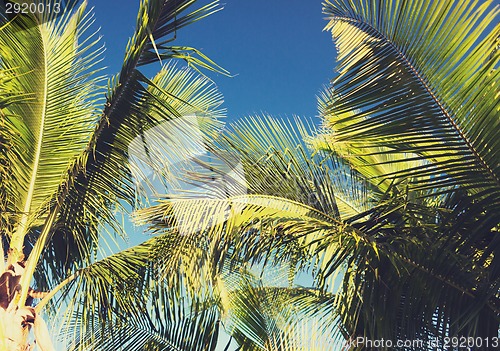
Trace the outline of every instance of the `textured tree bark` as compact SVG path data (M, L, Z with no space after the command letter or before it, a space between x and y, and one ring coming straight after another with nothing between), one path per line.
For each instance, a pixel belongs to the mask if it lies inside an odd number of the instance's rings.
M19 308L19 302L21 287L19 283L24 272L24 262L21 261L14 264L4 265L4 270L0 276L0 351L30 351L34 349L36 343L40 351L54 351L48 329L41 316L37 314L35 310L31 305L33 297L38 297L36 292L31 289L31 294L27 300ZM35 343L30 343L29 338L30 332L33 327L35 338Z
M1 350L10 351L28 351L33 349L28 340L30 325L25 323L26 313L30 314L30 311L24 311L21 309L7 311L2 308L0 310L0 334L2 337L2 341L0 344Z

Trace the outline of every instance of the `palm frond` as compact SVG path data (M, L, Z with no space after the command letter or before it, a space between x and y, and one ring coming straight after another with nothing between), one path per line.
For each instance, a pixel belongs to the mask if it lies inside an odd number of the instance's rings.
M304 320L290 329L288 325L298 313L314 316L332 311L331 296L321 294L318 290L296 287L269 287L249 284L248 279L256 280L251 273L233 269L227 264L219 277L204 287L191 293L186 292L189 277L193 278L193 271L183 271L188 264L200 265L200 257L187 253L179 255L173 248L178 241L164 234L151 239L143 244L116 254L78 272L71 285L65 285L66 293L76 295L67 312L69 319L63 335L66 340L74 340L72 350L92 348L96 350L114 348L120 349L209 350L215 349L222 318L226 320L224 329L247 350L258 349L261 340L266 350L280 350L284 347L301 346L297 350L307 350L310 345L326 347L329 329L323 327L323 332L318 331L316 339L300 340L305 330ZM258 314L265 319L266 323L248 324L249 318L254 320ZM169 260L170 255L177 259Z
M244 192L250 194L278 196L305 204L333 217L346 218L353 214L363 212L366 208L367 202L366 183L335 160L320 153L314 154L309 147L310 136L316 132L312 124L297 118L293 120L281 120L266 116L255 116L235 123L218 139L210 150L216 157L230 165L241 164L239 179L240 185L245 188ZM216 165L210 165L216 169Z
M179 1L173 5L168 1L143 1L140 8L136 32L129 44L121 72L110 84L106 105L85 150L68 170L68 177L61 186L56 201L62 207L53 239L47 252L47 262L54 262L53 268L63 275L72 264L88 257L97 240L97 227L105 222L119 233L119 228L114 221L114 205L121 200L132 204L135 200L135 189L131 179L131 170L128 163L129 147L134 139L163 121L169 121L184 114L199 115L212 120L208 125L216 123L213 119L220 115L221 96L216 92L207 78L197 78L187 71L168 66L152 80L147 79L137 69L142 57L152 48L152 38L159 40L171 33L175 33L179 26L184 26L211 13L216 7L216 3L187 14L183 14L194 1ZM68 255L75 255L70 260Z
M208 246L205 250L219 260L218 266L223 267L226 259L239 263L245 262L266 262L278 264L293 260L305 263L297 258L310 254L311 250L303 248L302 244L312 242L322 235L323 231L343 227L339 215L344 218L364 212L367 195L361 182L357 184L358 178L337 165L330 159L326 160L320 155L313 159L304 140L307 134L305 126L297 120L294 124L269 118L256 118L239 123L214 142L207 144L208 156L202 158L198 157L193 161L195 167L180 173L179 178L189 185L188 189L178 189L167 194L157 205L137 211L135 217L139 224L149 224L155 233L181 233L180 243L196 240L206 240Z
M321 150L336 158L348 163L350 169L357 171L371 184L371 191L384 193L391 188L398 187L398 184L402 182L402 177L408 174L409 169L413 169L411 180L413 183L427 181L431 177L419 178L417 168L424 168L429 163L417 154L398 152L390 148L382 146L375 147L369 142L365 144L361 141L357 141L353 143L349 139L338 141L336 132L325 125L311 141L311 147L316 150ZM335 98L327 89L318 97L319 112L321 116L328 116L329 106L330 101ZM343 122L339 122L343 128L348 128L349 122L349 116L355 116L355 112L349 111L342 114L342 118ZM331 122L332 118L327 118Z
M498 6L493 6L493 1L486 1L480 4L476 1L391 1L383 2L338 0L325 2L324 10L330 20L326 28L332 32L338 52L338 76L332 83L332 91L324 117L326 126L334 131L334 142L344 143L372 154L382 147L400 154L406 153L420 155L425 164L411 167L396 175L398 178L411 177L418 170L418 178L414 180L417 187L437 187L446 188L461 186L480 198L485 190L491 194L490 205L498 211L499 199L499 168L500 150L497 136L494 130L498 129L498 65L500 57L496 52L488 61L483 58L490 56L497 44L500 26L495 22L499 12Z
M192 66L208 68L227 74L228 72L218 66L199 51L190 47L171 46L169 43L176 39L178 30L221 10L220 2L216 0L190 12L190 8L195 4L197 0L181 0L174 3L170 1L142 0L137 19L136 31L128 43L124 62L120 76L126 78L135 67L173 58L182 59Z
M322 330L320 323L314 323L313 319L307 319L308 311L315 310L315 317L321 315L320 311L331 302L332 295L323 295L317 290L298 287L286 287L266 286L259 280L248 273L228 286L228 306L227 311L228 317L225 325L226 329L240 346L242 350L264 350L269 351L288 350L292 351L319 350L330 350L334 341L330 334L330 330ZM313 330L307 328L317 327Z
M208 79L197 75L187 68L177 68L173 65L167 65L153 80L149 81L149 89L144 89L140 84L136 87L145 96L127 110L114 112L117 119L101 135L94 151L81 157L72 170L79 170L75 179L71 180L70 187L66 190L65 199L61 206L60 215L55 225L56 230L46 248L44 255L48 270L61 277L78 262L92 260L90 255L98 240L98 232L106 222L119 234L121 229L114 216L116 200L125 200L132 204L139 200L137 190L143 175L136 172L137 159L128 161L131 156L137 156L147 160L151 153L141 153L145 148L160 150L164 157L178 153L179 149L172 147L175 138L179 138L179 131L187 132L196 127L201 139L194 141L203 144L204 138L220 125L217 119L223 112L220 108L222 98ZM148 136L148 131L161 128L160 138L156 138L154 133ZM135 97L131 96L127 103L132 103ZM86 160L86 165L78 164ZM146 138L149 144L143 144ZM177 122L169 123L176 118Z
M350 246L351 252L338 250L338 234L332 236L330 244L320 248L330 259L321 269L326 276L340 269L345 262L342 304L347 307L341 313L348 336L357 336L421 339L454 335L497 335L498 273L492 254L498 247L497 237L499 196L498 162L500 151L496 135L492 130L498 127L498 56L495 50L500 27L495 21L500 9L490 1L401 1L374 2L338 0L325 3L325 11L339 54L338 76L332 83L332 89L325 95L321 106L325 132L316 142L316 146L339 156L386 194L364 219L359 218L349 223L369 240L342 239L342 249ZM425 201L417 197L430 195L432 199ZM373 319L380 314L385 315L384 321Z
M466 245L461 237L463 228L451 235L446 229L451 221L438 209L413 202L400 196L381 203L372 209L368 220L361 220L352 223L353 232L327 233L318 246L318 253L324 254L320 267L322 280L342 269L343 281L338 300L340 319L345 328L344 334L348 337L364 336L370 339L383 337L390 339L417 339L426 340L454 335L479 335L487 330L498 328L498 318L494 317L498 309L498 278L493 277L488 263L480 263L481 251L470 244ZM372 318L383 314L383 319ZM481 332L480 326L486 329Z
M305 140L308 136L305 126L296 120L294 124L269 118L256 117L236 125L208 147L209 156L194 161L199 168L194 171L190 170L180 177L192 186L188 190L169 193L155 206L139 210L135 214L138 224L149 224L155 234L180 233L179 248L192 241L206 242L205 249L199 252L198 262L207 262L207 257L214 257L214 261L203 271L215 269L218 274L227 262L236 267L249 262L257 266L262 264L268 268L274 265L287 265L290 269L292 282L297 269L319 268L321 259L314 257L322 237L328 232L336 232L342 230L346 224L341 219L362 217L370 202L361 179L350 171L344 165L336 164L334 159L310 153ZM194 250L192 255L196 256L198 251Z
M12 200L7 209L17 221L11 244L12 249L20 251L24 243L24 237L31 226L41 224L45 217L44 211L60 183L68 165L85 147L88 142L95 118L95 105L97 101L98 83L95 66L99 61L102 49L96 46L98 40L92 35L85 37L85 33L92 22L92 16L85 14L83 5L74 12L69 8L68 13L60 18L58 22L45 21L38 16L18 16L0 29L0 44L2 52L0 64L3 69L17 72L11 82L17 89L28 97L30 101L20 101L10 104L9 113L2 117L5 122L2 128L16 127L17 135L5 157L9 159L11 175L7 192Z
M186 263L185 267L191 263L195 265L196 261L191 262L189 253L179 253L175 248L175 238L166 236L153 238L137 246L112 255L78 271L59 287L65 292L54 302L56 311L64 303L64 335L67 341L73 342L73 350L94 349L108 349L112 346L120 349L209 350L213 350L216 344L219 326L218 319L218 306L205 287L205 294L198 288L195 294L186 294L190 272L186 272L185 278L177 271L182 269L182 258ZM170 270L177 273L175 281L165 274ZM164 255L171 255L178 260L168 261ZM45 305L45 299L36 308L40 311ZM56 295L58 290L51 293Z
M93 50L94 39L81 36L91 24L91 17L85 13L85 6L74 8L68 5L61 17L20 16L2 27L2 73L21 67L26 70L16 75L16 83L24 93L36 100L28 104L18 103L9 105L11 113L3 115L11 129L22 132L18 142L7 155L12 174L9 195L1 206L8 207L9 221L17 220L10 245L14 249L8 260L15 262L21 259L23 246L30 255L22 283L21 302L26 297L33 272L38 287L45 290L79 267L93 261L99 241L106 240L106 236L97 234L102 229L115 233L121 233L114 212L126 203L133 204L138 197L128 159L132 142L163 122L184 116L186 121L208 133L218 126L217 118L222 114L220 107L222 98L208 79L197 77L188 70L166 65L154 79L148 79L138 70L139 66L158 60L148 56L154 48L159 60L171 58L184 58L188 63L210 68L216 67L208 60L191 56L188 48L160 46L168 43L166 36L177 33L177 29L213 13L219 7L215 2L186 14L188 9L196 1L145 1L141 3L136 31L130 42L120 74L110 82L106 103L99 118L95 112L96 96L100 95L92 70L102 49ZM33 59L26 65L24 61L25 56ZM40 258L44 264L36 265ZM50 152L58 152L57 158Z
M23 134L13 122L18 119L11 118L6 117L12 113L8 110L9 105L24 102L29 98L19 90L16 86L14 70L0 69L0 229L0 235L3 236L13 232L18 213L11 211L16 205L16 199L18 195L13 189L12 185L14 181L11 169L13 167L11 151L13 145L21 143L18 136ZM0 52L0 57L4 55Z
M301 243L312 241L326 230L335 230L337 224L323 214L307 206L277 197L251 195L225 199L209 199L166 201L151 208L138 211L136 215L141 222L149 223L156 233L178 233L178 249L190 253L192 259L197 258L198 265L188 269L192 273L198 273L192 277L199 277L201 272L208 272L213 275L219 274L227 262L237 266L247 263L277 265L288 264L294 256L302 257L309 253L302 248ZM192 241L204 246L196 250L186 251Z
M218 310L215 304L190 303L181 299L172 299L165 290L162 297L156 294L154 298L160 298L164 303L161 311L157 310L155 315L151 319L150 323L144 323L143 318L121 318L111 327L103 328L96 320L94 330L88 332L85 338L74 344L69 350L111 350L130 350L199 351L211 351L216 349L220 325Z

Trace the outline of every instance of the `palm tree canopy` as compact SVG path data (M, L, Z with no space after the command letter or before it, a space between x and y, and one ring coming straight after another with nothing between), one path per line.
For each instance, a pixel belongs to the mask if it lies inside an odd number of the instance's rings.
M26 309L32 280L38 288L51 290L32 311L34 317L44 310L64 319L72 350L119 348L181 350L215 350L222 324L242 350L328 349L328 343L363 336L372 339L425 339L460 335L489 337L498 335L500 308L500 264L499 253L500 203L498 90L500 25L498 19L500 7L492 1L369 0L330 0L323 6L338 53L337 76L318 100L322 125L315 128L314 123L255 116L231 124L220 133L222 97L209 79L168 63L151 79L140 71L147 64L183 58L189 66L225 72L196 49L171 45L177 30L220 9L217 1L190 11L196 0L160 1L142 0L134 33L128 44L121 70L103 89L98 67L102 49L93 35L86 34L93 23L84 6L71 7L60 17L21 16L0 23L0 228L9 263L26 264L19 295L7 296L18 309ZM115 216L117 210L130 205L141 208L133 214L137 223L148 225L154 236L140 245L103 257L102 245L125 231ZM150 207L152 188L144 167L149 165L167 191ZM195 148L207 152L196 156L187 148L172 149L171 140L191 138ZM312 322L316 323L319 343L302 341ZM305 272L313 277L312 289L297 286L297 278ZM270 271L283 272L284 279L266 284L264 277ZM173 159L182 159L175 173L170 167ZM194 127L202 130L199 139L190 134Z
M337 76L319 101L323 124L320 132L300 133L301 125L295 128L269 118L253 118L236 125L215 143L211 151L228 164L243 163L242 173L230 181L240 193L235 194L216 187L208 197L205 190L196 198L167 198L154 207L140 211L137 216L152 223L159 232L183 228L183 232L208 233L218 258L263 264L270 267L277 263L289 265L292 272L310 267L321 287L336 293L334 322L327 328L331 331L338 327L346 340L359 334L374 339L421 339L451 335L498 335L499 266L498 253L499 204L498 145L498 41L500 27L496 21L499 9L491 0L480 4L474 1L339 1L325 2L324 9L338 52ZM206 175L189 173L193 182L209 184ZM334 289L337 273L342 277L342 289ZM253 327L246 336L259 344ZM217 165L200 162L205 169L217 169Z

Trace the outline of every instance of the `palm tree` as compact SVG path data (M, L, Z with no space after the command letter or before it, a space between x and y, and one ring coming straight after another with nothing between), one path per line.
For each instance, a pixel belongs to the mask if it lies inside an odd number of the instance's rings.
M500 220L499 152L496 131L499 123L498 84L499 55L496 50L500 33L498 21L499 6L490 1L481 2L399 1L371 6L362 2L350 4L340 1L325 4L325 11L330 20L327 28L332 31L339 53L339 77L333 82L324 107L325 123L331 130L326 137L325 148L342 156L352 167L372 180L383 178L392 182L388 191L393 193L377 212L377 223L369 222L361 225L388 253L376 266L381 275L366 279L360 287L364 301L358 301L359 313L369 315L376 308L387 308L384 321L354 323L348 328L353 335L415 338L429 336L464 336L497 337L499 330L498 232ZM393 258L390 252L397 252L402 258ZM389 324L391 319L397 321L396 327Z
M193 64L214 67L208 59L189 55L190 49L171 46L167 37L177 29L216 10L215 2L189 14L181 15L194 1L142 1L137 29L128 46L122 71L110 84L103 109L99 110L99 79L93 76L97 55L94 40L81 36L90 22L82 7L58 19L20 17L3 25L0 34L1 182L2 234L7 264L2 275L2 339L5 349L25 349L28 330L33 325L38 345L45 351L51 349L41 312L56 320L65 306L66 330L72 349L121 349L215 350L222 324L241 350L330 350L335 342L363 339L446 341L449 336L482 337L483 348L492 347L499 325L498 231L499 227L498 144L494 127L498 126L498 23L498 10L489 0L478 6L474 1L338 1L325 3L325 12L339 52L338 76L320 99L321 129L297 119L289 122L265 116L242 120L215 137L221 97L206 80L167 64L155 78L147 79L138 69L145 64L179 57ZM105 257L98 249L107 241L106 232L123 232L114 212L117 207L149 201L132 180L149 163L168 187L168 194L155 205L136 212L136 221L150 225L156 235L142 244ZM198 121L207 137L198 142L209 154L196 158L188 151L179 171L155 166L158 159L174 160L168 141L192 130L189 115L207 116ZM297 286L297 279L304 270L315 278L310 288ZM38 291L51 291L33 308L28 300L43 295L29 288L33 283ZM140 158L135 167L127 160L132 155ZM344 349L370 348L352 343ZM426 345L411 345L406 349L427 349ZM151 140L148 133L165 136Z
M210 81L190 69L164 63L176 59L184 60L189 66L223 71L200 52L192 48L172 45L178 30L219 10L219 3L215 1L192 10L195 0L162 1L144 0L140 3L136 29L128 43L122 68L104 90L99 73L103 50L95 34L88 34L94 20L84 7L73 0L58 14L49 12L0 19L0 241L3 258L0 262L0 350L28 350L30 342L29 330L33 328L37 346L44 351L54 348L44 319L66 320L67 341L72 349L101 348L94 341L100 337L101 344L119 340L118 349L133 345L138 349L163 347L187 350L212 350L217 337L218 325L213 303L198 293L196 300L184 301L175 286L169 287L160 279L161 259L154 251L163 239L154 238L140 245L109 256L103 248L118 235L125 235L123 226L117 218L116 211L139 202L128 158L132 141L163 122L177 120L184 124L195 123L208 135L219 126L221 96ZM140 69L156 61L164 64L157 75L149 80ZM122 330L124 325L135 333L125 336Z
M426 350L453 346L451 337L482 349L496 349L500 322L500 244L499 121L499 6L492 1L394 1L332 0L323 5L338 53L337 76L320 98L321 129L297 120L286 122L267 117L253 117L237 122L210 145L210 155L217 161L197 160L198 169L187 171L184 177L196 187L183 196L167 197L152 207L138 211L137 217L160 233L190 233L179 240L180 247L201 246L183 265L195 259L223 294L222 302L231 326L227 328L243 350L302 350L314 348L283 340L297 339L297 319L276 317L300 313L322 322L317 330L349 342L344 349L394 349L396 345L371 346L366 340L415 341L396 349ZM284 286L241 285L241 279L230 277L243 268L255 274L278 268L285 269L289 278ZM315 278L314 286L305 293L296 285L297 272L307 271ZM214 182L210 174L225 174L224 182ZM275 294L282 287L288 294ZM234 172L228 176L228 165Z

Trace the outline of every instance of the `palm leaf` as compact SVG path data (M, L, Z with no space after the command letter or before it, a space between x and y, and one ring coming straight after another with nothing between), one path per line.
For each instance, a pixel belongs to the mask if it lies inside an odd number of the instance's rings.
M221 102L221 96L215 92L207 79L193 77L192 73L184 70L178 71L169 65L151 81L146 78L136 69L142 56L146 55L152 44L148 30L158 40L176 31L179 27L195 21L211 13L216 7L216 3L187 14L183 14L195 1L180 1L173 6L167 1L143 1L140 7L136 32L130 41L121 73L110 84L106 106L86 149L70 169L68 179L61 189L59 202L67 196L66 204L61 212L61 224L76 220L74 214L85 212L90 214L92 226L88 227L92 236L96 234L95 225L101 217L111 223L113 216L109 205L117 199L132 201L135 197L135 192L130 180L130 170L128 164L128 148L131 142L149 128L185 114L203 113L216 118L219 114L218 108ZM77 240L82 240L81 252L87 252L85 242L90 236L85 233L87 226L84 221L79 224L64 226L75 232ZM195 100L186 103L190 98Z
M341 320L345 328L344 334L348 337L364 336L370 339L378 338L399 339L422 339L443 338L450 335L480 335L498 328L498 318L493 317L498 309L498 278L492 276L494 269L476 259L481 251L473 247L470 243L466 246L460 236L462 229L452 237L447 231L450 221L447 217L441 219L440 210L398 196L381 203L372 209L368 220L362 220L352 223L355 232L327 234L318 246L318 251L324 253L321 268L321 278L325 278L343 268L343 281L338 303ZM383 319L372 318L383 314Z
M422 187L438 186L442 188L460 186L482 198L482 191L489 190L491 207L498 208L499 177L498 172L500 149L495 131L498 127L498 64L500 56L496 52L488 61L483 60L492 53L499 35L500 26L494 22L499 10L490 0L480 4L476 1L395 1L381 2L340 0L326 2L324 10L330 20L326 28L332 32L339 53L338 76L332 83L333 89L325 114L325 126L335 131L334 140L365 150L366 154L377 152L376 148L387 148L397 154L407 153L420 155L426 162L397 174L397 178L412 177L417 170L419 175L415 182Z
M139 91L143 90L144 97L132 109L126 118L118 111L116 125L111 124L99 141L99 146L91 154L85 155L74 165L74 170L79 170L69 189L58 220L55 226L56 230L44 254L50 269L63 276L69 268L80 260L89 259L92 247L96 246L99 229L104 223L108 223L116 232L120 233L119 224L114 222L115 200L120 199L133 203L138 200L140 183L143 179L134 166L139 161L135 158L133 164L128 161L131 156L141 156L151 163L146 154L139 153L144 148L142 135L148 135L148 130L162 128L161 139L155 139L153 134L147 138L151 143L145 146L150 150L159 149L163 158L178 152L166 138L180 138L179 130L184 135L194 128L198 128L197 132L203 135L196 143L203 143L203 138L219 125L217 118L224 112L219 109L222 98L208 79L196 75L189 69L167 65L153 80L149 81L149 89L144 89L140 84L136 87ZM86 167L77 163L87 159ZM179 122L165 123L177 118ZM112 183L105 179L113 179ZM135 99L131 96L129 102Z
M168 1L143 1L140 6L136 31L129 43L121 73L111 81L108 90L107 102L100 119L85 151L70 170L72 176L67 181L68 185L79 184L85 189L91 182L97 187L102 181L94 178L117 179L118 184L101 185L102 189L96 190L98 194L114 194L120 199L130 199L133 191L127 182L121 183L121 179L126 179L129 173L127 162L127 147L134 138L161 121L170 120L185 113L212 113L217 116L219 111L215 112L221 102L221 98L210 86L208 79L194 78L192 74L186 71L178 72L173 68L168 67L151 82L136 69L142 56L151 49L152 39L158 40L176 32L178 28L194 22L213 12L217 7L216 1L191 13L183 14L196 1L181 1L172 6ZM197 95L197 99L188 107L185 100ZM200 96L201 92L206 88L206 95ZM175 91L164 91L174 86ZM177 111L181 106L185 106L183 110ZM66 195L64 190L60 196Z
M196 290L196 294L187 294L186 288L192 286L189 275L192 271L186 271L185 278L182 272L185 267L196 265L197 261L191 259L192 255L176 249L177 238L166 235L153 238L137 246L114 254L76 272L62 283L37 305L37 311L41 311L49 301L53 301L53 309L60 312L65 309L62 322L64 341L73 343L72 350L117 348L123 349L202 350L214 350L218 333L218 305L206 288ZM171 256L177 258L170 261L164 258ZM58 300L53 300L53 296L58 296ZM57 295L62 289L63 295ZM170 278L173 273L176 279Z
M206 248L201 251L193 250L193 258L199 254L198 262L206 262L206 255L215 259L204 271L215 270L216 275L228 261L236 267L247 262L267 265L285 265L289 267L292 281L297 270L321 264L319 258L314 259L316 250L326 232L337 232L345 226L341 218L362 217L369 203L365 188L359 177L347 169L344 165L336 164L334 159L311 155L304 140L307 136L304 125L297 121L293 123L267 118L256 117L237 124L221 138L208 147L210 156L194 161L199 168L182 173L179 177L191 184L190 190L171 192L155 206L137 211L136 216L137 223L150 225L154 232L163 235L180 233L177 247L181 248L193 241L206 242Z
M240 174L233 180L247 190L238 190L250 194L278 196L305 204L333 217L339 216L346 218L364 211L367 207L366 183L336 160L319 153L313 154L309 147L310 135L315 133L315 128L297 118L293 120L280 120L267 116L261 117L255 116L233 124L210 149L215 157L230 165L241 164ZM217 165L207 165L212 168L217 170Z
M98 61L102 50L96 47L96 39L91 36L86 40L82 40L85 31L92 22L92 17L85 14L83 5L72 15L61 16L60 23L45 21L40 17L18 16L1 29L0 38L2 50L1 64L4 69L15 70L16 75L12 82L20 91L29 97L29 101L9 105L9 114L5 115L5 127L14 126L19 134L6 156L10 160L12 176L7 192L12 201L7 207L7 211L15 216L17 222L10 247L21 252L24 236L31 225L39 225L45 217L42 213L55 192L68 165L85 147L95 120L96 86L98 80L94 74L94 66ZM65 135L64 141L59 137Z
M340 209L343 217L362 212L365 195L362 185L357 186L354 179L330 160L321 165L322 156L312 160L301 135L292 124L268 118L256 118L234 126L234 132L229 132L214 143L208 144L208 156L195 160L195 167L179 173L178 177L189 184L189 189L173 189L155 206L137 211L136 216L138 223L150 225L156 233L177 232L183 235L179 238L180 247L192 240L207 240L207 251L219 259L219 267L223 266L226 258L237 262L263 262L270 258L282 262L305 254L295 240L305 237L309 240L321 234L322 230L331 230L341 223L338 219ZM299 131L304 126L297 121ZM336 181L330 171L339 177ZM278 244L289 242L282 246Z
M188 70L166 65L156 77L150 80L137 69L140 65L163 59L184 58L188 63L211 67L211 62L191 56L189 50L157 45L152 43L176 33L177 29L208 15L218 8L215 2L186 14L187 9L196 1L179 1L173 5L168 1L143 1L140 8L137 29L130 43L121 72L109 85L106 104L100 117L95 113L96 96L101 94L95 87L92 68L101 49L92 51L94 42L81 36L91 22L84 5L75 10L71 5L60 18L20 16L2 28L2 72L20 67L27 68L16 76L16 85L36 102L28 104L13 104L9 106L10 114L2 115L9 119L9 124L23 132L19 141L8 156L11 166L13 187L5 203L11 207L8 213L17 214L18 218L10 246L14 251L9 260L14 261L21 260L23 245L30 254L21 284L22 290L20 304L24 303L34 271L37 287L50 290L54 283L63 279L78 267L91 263L97 247L107 236L97 234L102 228L120 233L115 217L115 209L127 201L130 205L137 199L128 159L131 142L161 123L185 115L200 119L203 129L207 133L219 124L215 119L221 115L221 98L208 79L198 77ZM154 46L159 55L154 61L148 55ZM33 58L27 65L23 62L25 57ZM60 157L53 157L54 149Z
M429 163L416 154L397 152L390 148L384 146L372 147L370 142L364 143L360 141L353 143L348 139L342 141L338 140L336 131L326 126L311 140L311 145L313 149L320 150L329 154L334 158L340 159L348 163L350 169L355 170L372 185L370 191L384 193L399 184L404 176L408 174L409 169L413 170L411 180L413 183L418 182L423 182L430 179L430 177L418 177L417 169L426 167ZM328 116L329 112L329 103L334 97L333 93L327 90L322 93L318 99L319 105L319 112L321 116ZM356 113L351 110L342 114L337 120L336 130L340 125L344 128L348 128L350 115L354 117ZM327 120L332 121L331 116ZM341 118L343 122L338 122Z
M21 143L18 136L23 134L13 122L19 119L6 117L12 114L9 110L9 105L24 102L28 99L27 95L22 93L16 85L15 76L15 70L0 69L0 225L2 238L8 233L12 233L15 223L15 219L18 215L12 211L16 204L17 193L13 191L13 172L10 171L13 166L13 158L11 153L12 145Z
M69 350L107 350L111 349L120 350L147 350L184 351L192 350L203 351L215 350L220 326L218 319L219 315L216 304L194 302L189 303L184 299L172 298L166 289L161 293L153 293L154 299L160 299L164 304L161 310L157 309L147 324L144 316L120 317L117 322L110 327L102 328L99 321L94 322L94 330L89 331L84 338L73 345Z
M339 75L332 83L332 89L324 98L323 110L325 134L316 146L340 156L381 190L388 190L387 199L371 210L371 218L353 222L353 226L378 243L352 255L344 279L344 324L352 335L367 335L371 337L408 338L440 337L462 333L469 335L496 335L498 287L497 263L490 261L492 253L499 247L497 237L499 193L498 173L499 145L493 131L498 125L498 56L495 50L500 26L494 22L499 10L489 2L394 1L390 2L332 1L325 4L331 30L339 51ZM338 269L344 260L332 259L325 273ZM384 321L376 321L372 317L380 313L385 315ZM433 196L431 202L418 199L420 195ZM333 248L337 248L338 237L332 237ZM393 306L396 300L398 308L389 309L388 302ZM441 192L449 195L436 197Z
M226 329L240 346L241 350L265 350L269 351L286 350L295 351L304 350L330 350L334 340L328 336L330 331L322 330L320 325L307 317L310 310L315 310L314 317L319 317L324 309L331 301L331 295L323 295L316 290L298 287L278 287L274 285L263 285L262 281L257 279L248 273L228 285L228 300ZM305 328L317 327L313 330Z
M333 325L341 324L344 339L363 329L358 321L362 317L369 321L373 306L388 308L382 301L400 301L402 308L395 310L392 322L408 319L414 307L428 323L421 327L409 322L408 329L390 330L389 323L369 325L365 332L372 337L376 335L400 336L445 335L442 331L437 332L433 323L435 312L447 298L464 305L463 294L477 303L494 305L497 297L490 291L485 301L483 295L474 293L478 286L473 275L465 272L471 267L457 266L461 258L451 248L440 245L434 246L439 261L435 270L431 256L422 258L418 253L437 240L434 232L439 209L425 201L412 199L408 194L378 198L379 204L366 211L357 211L355 216L346 216L343 222L336 211L324 211L325 208L335 208L335 184L343 184L356 195L355 178L344 179L344 183L330 179L330 174L322 173L321 163L314 163L314 159L292 140L295 135L272 120L268 123L243 124L209 148L224 163L231 165L239 163L243 166L230 168L241 172L248 169L248 173L228 176L218 162L196 161L200 167L211 172L188 172L188 178L197 188L169 195L156 206L137 212L138 219L151 224L158 233L179 232L192 240L206 240L208 256L216 258L219 266L227 262L235 267L247 262L264 265L264 269L276 264L288 264L293 267L298 261L301 268L312 267L319 283L326 289L338 289L334 276L339 273L344 280L343 289L334 305L339 317ZM304 191L317 192L313 174L324 176L327 190L334 196L318 196L322 201L305 204ZM385 273L395 287L393 293L383 290ZM457 314L447 309L443 315L448 320L456 320ZM450 277L449 271L460 269L460 278ZM421 277L412 284L411 276L416 269ZM426 310L418 310L418 303L427 302ZM206 262L207 258L199 255L196 262ZM468 279L467 287L460 283L460 279ZM224 175L219 182L214 180L214 176ZM468 316L478 321L475 312ZM216 265L210 264L204 271L208 271ZM444 245L446 238L440 237ZM248 325L259 325L254 321Z

